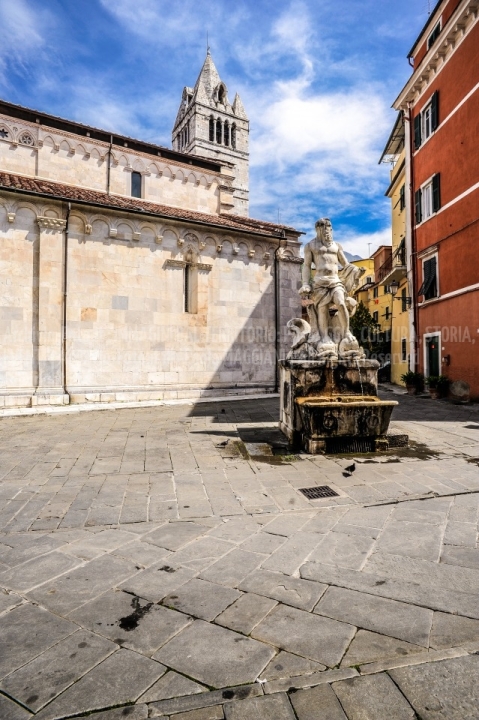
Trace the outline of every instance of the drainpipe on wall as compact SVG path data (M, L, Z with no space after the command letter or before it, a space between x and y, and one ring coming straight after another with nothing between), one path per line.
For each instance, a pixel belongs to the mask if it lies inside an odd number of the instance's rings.
M67 291L68 269L68 245L69 223L71 208L71 203L69 202L67 206L65 225L64 257L63 276L63 290L62 335L62 383L65 396L67 393L67 339L66 335L67 315Z
M412 292L413 324L412 322L414 337L414 370L416 373L418 366L418 353L419 349L418 328L418 317L417 294L418 287L417 282L417 252L416 241L415 218L415 197L414 174L414 160L413 156L414 150L414 140L412 114L412 109L410 106L408 112L409 134L409 162L410 184L410 221L411 243L411 268Z
M280 348L279 335L280 330L279 326L280 318L280 297L279 274L279 263L278 254L281 247L281 243L285 238L285 231L282 229L279 242L274 254L274 268L275 304L275 391L277 394L279 390L279 369L278 365Z

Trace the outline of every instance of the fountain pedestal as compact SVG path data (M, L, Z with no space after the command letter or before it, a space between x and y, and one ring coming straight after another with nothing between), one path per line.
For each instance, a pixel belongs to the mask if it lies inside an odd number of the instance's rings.
M380 400L377 396L377 372L380 364L374 360L362 359L340 360L290 360L279 361L280 375L280 429L285 434L293 448L299 448L311 454L321 453L350 446L357 451L387 449L388 443L386 435L392 411L397 402Z

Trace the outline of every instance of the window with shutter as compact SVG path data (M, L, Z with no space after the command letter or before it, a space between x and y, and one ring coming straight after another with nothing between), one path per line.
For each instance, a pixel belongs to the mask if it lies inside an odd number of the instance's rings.
M430 49L436 40L439 36L441 31L441 21L439 21L436 25L431 33L428 38L427 44L428 50Z
M403 211L405 208L405 184L403 184L400 189L399 203L400 211Z
M401 359L404 363L407 359L407 341L405 337L401 341Z
M415 193L415 220L416 224L419 224L422 220L422 193L421 189L418 189Z
M440 195L440 175L439 173L433 176L432 183L432 208L433 212L438 212L441 206Z
M416 151L420 146L422 141L421 134L421 113L414 118L414 144Z
M379 315L378 311L374 311L373 314L373 319L375 323L378 323Z
M438 296L437 289L437 265L436 258L435 256L423 262L423 282L418 292L418 295L424 295L424 300L428 300Z
M439 124L439 91L435 91L432 97L431 102L431 123L432 131L436 130Z

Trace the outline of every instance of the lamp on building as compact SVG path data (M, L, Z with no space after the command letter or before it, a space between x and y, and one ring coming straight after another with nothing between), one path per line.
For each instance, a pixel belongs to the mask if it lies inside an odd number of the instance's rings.
M403 301L406 305L410 306L412 303L412 298L410 297L401 296L396 298L397 293L399 288L399 283L395 280L393 280L389 285L389 291L390 293L393 297L393 299L397 299Z

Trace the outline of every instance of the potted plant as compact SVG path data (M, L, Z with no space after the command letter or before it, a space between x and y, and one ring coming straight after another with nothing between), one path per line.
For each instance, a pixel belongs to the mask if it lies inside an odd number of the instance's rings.
M406 386L407 391L409 395L414 395L421 391L422 389L424 379L422 373L418 373L411 371L409 371L401 376L401 380Z
M447 376L442 375L438 376L429 376L427 379L427 383L429 391L431 398L436 399L442 397L446 394L448 389L449 383Z

